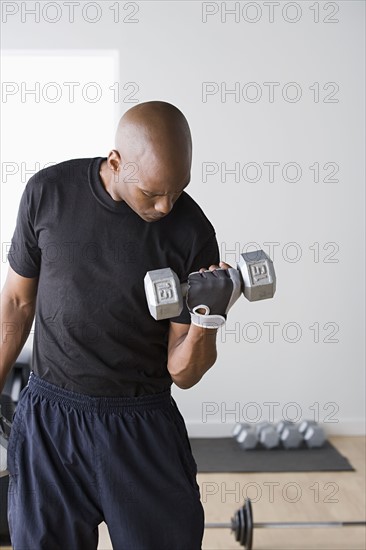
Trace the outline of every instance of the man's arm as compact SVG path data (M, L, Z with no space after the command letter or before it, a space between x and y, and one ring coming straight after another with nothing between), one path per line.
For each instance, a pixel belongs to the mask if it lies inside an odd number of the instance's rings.
M176 385L182 389L187 389L197 384L203 376L214 364L217 358L216 337L218 329L201 327L193 323L189 325L170 322L169 338L168 343L168 362L167 367L173 381ZM209 268L210 272L220 267L223 269L231 268L230 264L221 261L218 266L213 263ZM205 268L200 268L200 272L205 271Z
M207 329L191 324L190 325L170 322L169 338L168 345L168 362L167 367L173 381L176 385L182 389L187 389L195 385L202 377L214 364L217 358L216 341L217 329Z
M13 366L27 339L34 319L38 282L38 277L34 278L28 278L20 276L9 266L7 278L1 294L1 333L0 356L0 392L2 392L8 374Z

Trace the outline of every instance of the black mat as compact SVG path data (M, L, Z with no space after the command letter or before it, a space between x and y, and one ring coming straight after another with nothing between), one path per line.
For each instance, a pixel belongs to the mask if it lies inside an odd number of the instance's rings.
M190 438L192 451L198 467L198 472L288 472L323 471L355 471L347 459L338 452L336 448L327 441L323 447L316 449L301 448L288 450L280 448L270 450L259 448L247 451L241 449L234 438Z

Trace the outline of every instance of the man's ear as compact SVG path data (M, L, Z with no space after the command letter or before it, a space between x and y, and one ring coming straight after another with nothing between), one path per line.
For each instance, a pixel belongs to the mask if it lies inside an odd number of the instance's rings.
M114 172L118 172L120 170L122 162L121 159L119 152L117 150L114 149L109 153L107 162L109 166Z

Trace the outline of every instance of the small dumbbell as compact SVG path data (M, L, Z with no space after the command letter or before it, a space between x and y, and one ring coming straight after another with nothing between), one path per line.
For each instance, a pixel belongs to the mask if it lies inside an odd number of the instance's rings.
M144 279L145 292L149 310L152 316L157 320L166 319L179 316L183 308L183 297L187 294L188 283L181 284L177 276L173 270L169 268L165 268L147 272ZM261 250L241 254L239 262L237 266L241 277L242 289L244 296L250 301L256 301L271 298L273 297L276 289L276 278L272 260Z
M326 441L326 435L324 429L320 426L319 426L317 422L312 420L305 420L300 423L299 430L303 437L304 441L309 448L313 448L322 447Z
M286 426L290 426L294 425L294 422L286 420L282 420L278 422L276 426L276 430L280 435Z
M250 426L249 425L245 423L236 423L232 431L232 437L236 438L242 430L243 429L246 427Z
M304 435L304 440L306 444L309 448L313 448L322 447L326 441L326 436L324 431L322 427L317 425L312 425L314 426L309 426Z
M256 433L259 439L260 432L265 428L270 427L271 427L271 424L267 421L260 421L262 422L258 422L255 426Z
M298 425L293 422L287 421L280 421L278 424L276 429L280 436L280 440L283 446L287 449L294 448L298 448L301 444L303 440L303 436L299 429Z
M256 430L257 436L259 441L262 445L268 449L271 449L276 447L279 445L280 437L274 426L268 422L263 422L257 423Z
M299 432L303 434L304 435L307 430L310 426L314 426L318 425L316 421L307 419L303 420L299 423Z
M256 447L258 441L255 428L247 424L239 424L235 426L233 431L233 435L242 449L248 450L252 449Z

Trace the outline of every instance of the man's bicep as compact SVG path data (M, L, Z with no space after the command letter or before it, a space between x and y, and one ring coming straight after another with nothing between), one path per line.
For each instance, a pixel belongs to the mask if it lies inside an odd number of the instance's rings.
M2 297L10 299L21 305L33 303L36 299L38 286L39 277L24 277L20 275L10 266L9 266L6 280L2 292Z
M29 205L32 200L34 192L34 176L32 176L29 181L24 190L20 201L15 229L11 241L11 245L8 254L8 262L15 272L26 278L36 278L39 276L41 263L41 251L38 244L38 239L34 225L34 214Z

